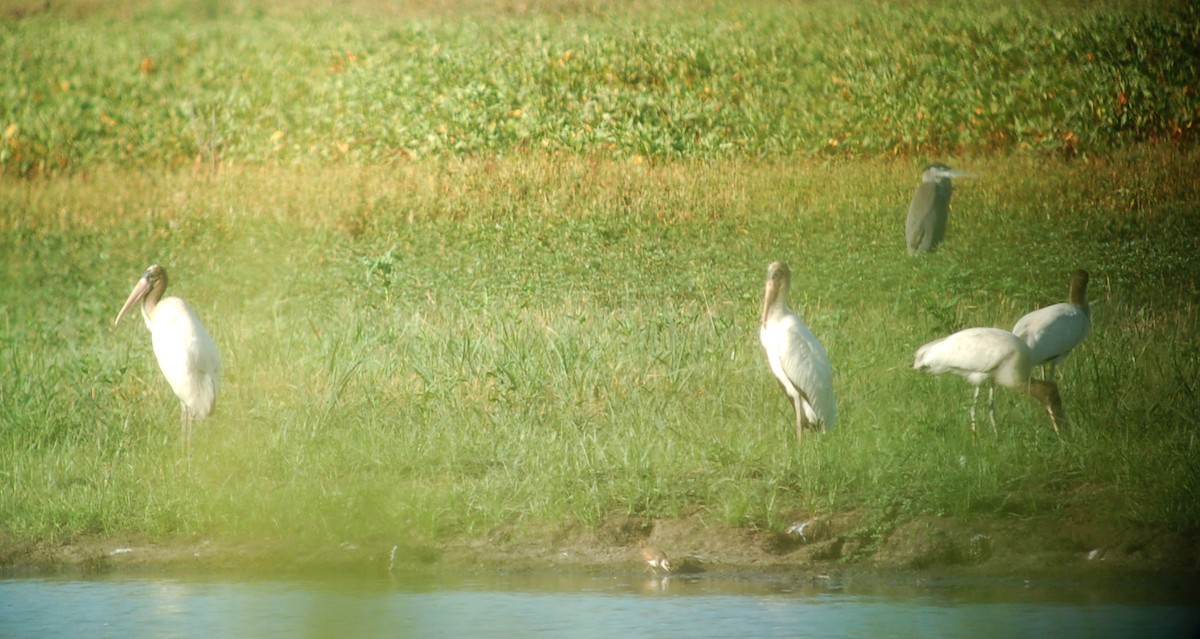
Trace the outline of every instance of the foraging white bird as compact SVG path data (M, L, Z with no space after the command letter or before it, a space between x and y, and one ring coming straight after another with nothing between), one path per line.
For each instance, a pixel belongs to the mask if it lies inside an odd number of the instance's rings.
M792 402L796 415L797 440L802 440L804 428L810 424L822 426L831 431L836 423L836 405L832 381L832 368L824 347L813 335L798 314L787 307L787 296L790 283L790 271L785 263L773 262L768 268L760 331L760 340L766 353L771 370L782 388Z
M1087 299L1088 271L1080 269L1073 273L1070 285L1069 302L1056 304L1030 312L1018 320L1012 332L1029 346L1033 356L1033 365L1039 366L1049 365L1049 375L1046 379L1054 380L1055 366L1062 364L1072 349L1084 341L1090 331L1090 309Z
M1066 420L1057 386L1053 382L1031 379L1033 355L1026 343L1010 332L996 328L969 328L926 344L917 350L913 367L934 374L950 372L962 376L975 387L973 402L970 410L971 428L975 431L975 412L980 386L987 384L989 389L989 419L995 432L994 405L994 385L997 384L1027 393L1040 401L1049 413L1055 432L1058 433L1058 420Z
M671 566L668 558L666 554L656 547L648 546L641 549L640 553L642 558L647 564L648 569L653 573L657 575L660 569L664 573L670 574Z
M148 268L139 280L122 307L114 323L116 326L133 305L140 300L143 319L152 336L153 349L160 368L181 403L182 435L185 447L189 445L193 420L205 419L214 408L219 386L220 358L215 345L197 316L183 299L175 297L162 298L168 283L166 270L157 263Z

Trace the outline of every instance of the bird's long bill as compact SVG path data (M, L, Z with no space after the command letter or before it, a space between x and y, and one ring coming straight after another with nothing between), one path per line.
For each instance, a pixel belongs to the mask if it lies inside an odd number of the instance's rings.
M771 308L775 303L775 299L778 297L780 290L780 282L774 278L769 277L766 282L764 296L761 320L762 324L765 325Z
M955 169L950 169L943 172L944 176L954 179L963 178L978 178L977 174L972 173Z
M144 276L137 283L126 300L114 322L114 326L119 323L134 304L145 296L149 290L151 284Z

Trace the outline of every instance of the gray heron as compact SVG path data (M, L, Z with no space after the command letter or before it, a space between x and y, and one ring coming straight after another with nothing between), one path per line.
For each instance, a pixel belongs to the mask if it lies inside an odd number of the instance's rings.
M938 162L933 162L925 167L921 176L921 180L914 193L908 212L906 223L906 238L907 248L910 255L934 251L944 238L946 229L952 192L952 180L958 178L974 178L975 174L957 170Z

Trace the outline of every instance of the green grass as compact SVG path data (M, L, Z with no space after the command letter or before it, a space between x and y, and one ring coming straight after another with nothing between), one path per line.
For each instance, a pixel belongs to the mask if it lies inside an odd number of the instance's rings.
M1195 154L1150 147L1095 163L979 158L959 163L984 176L959 188L948 245L936 255L910 260L902 246L902 214L918 168L906 162L648 164L556 158L432 162L402 168L250 169L207 174L106 171L80 177L5 184L0 359L3 363L0 516L11 535L39 538L88 533L269 535L292 539L441 539L485 534L506 526L589 525L616 511L660 518L697 514L731 525L778 529L794 511L857 509L901 513L1052 515L1069 509L1177 530L1199 523L1196 459L1196 255ZM1093 271L1094 333L1060 373L1072 427L1060 440L1033 401L1001 390L998 400L999 435L970 436L966 420L969 385L911 371L911 355L919 344L967 325L1009 325L1028 309L1065 299L1068 273L1079 265ZM176 400L157 370L143 326L110 323L135 278L151 260L169 266L173 292L192 301L221 348L225 369L217 415L200 425L190 457L180 449ZM756 332L765 265L787 259L796 274L792 300L831 352L842 419L838 431L795 446L791 416L760 355Z
M651 517L698 516L726 525L779 530L799 511L1012 516L1091 516L1177 531L1200 527L1196 332L1200 249L1194 83L1195 20L1171 3L1154 14L1118 7L959 5L865 6L650 5L549 4L495 14L466 2L463 16L404 4L396 16L367 1L334 15L295 1L241 7L138 4L118 15L82 1L0 25L0 126L0 532L19 539L60 539L82 534L169 537L196 534L305 541L421 542L598 523L614 512ZM966 326L1010 326L1023 312L1065 299L1071 270L1090 269L1094 332L1059 372L1072 427L1059 439L1034 401L998 391L999 434L968 432L969 385L910 370L918 345ZM215 337L225 365L216 415L198 426L190 455L180 448L177 402L158 370L143 325L111 323L139 273L159 261ZM765 267L784 259L795 273L791 301L826 346L834 365L840 428L796 446L791 413L761 357L757 331ZM981 175L957 187L947 245L934 255L912 260L903 251L903 216L926 154ZM1110 108L1120 82L1149 83L1118 120ZM1010 67L980 66L983 44L1010 52ZM923 112L933 71L957 73ZM914 24L932 17L941 27L925 40ZM1065 64L1095 51L1096 65ZM1042 96L999 106L992 98ZM1148 54L1135 66L1120 55Z

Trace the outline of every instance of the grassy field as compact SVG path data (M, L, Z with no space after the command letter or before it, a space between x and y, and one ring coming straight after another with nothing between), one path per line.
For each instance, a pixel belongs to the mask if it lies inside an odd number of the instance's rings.
M116 17L77 2L78 17L38 14L3 24L3 92L4 141L0 204L0 531L17 540L106 535L267 537L296 543L430 541L598 522L614 512L649 517L699 516L724 525L780 530L796 512L1043 516L1069 512L1181 532L1200 527L1198 294L1200 229L1195 73L1152 91L1138 112L1165 114L1116 128L1073 112L1050 112L1031 130L985 108L977 126L917 113L926 84L893 92L878 84L838 84L869 41L911 55L887 67L914 74L920 63L973 65L917 51L893 20L863 18L835 3L801 8L707 5L692 14L665 5L613 14L582 3L578 13L378 15L365 8L338 17L266 6L252 21L151 7ZM1033 400L998 391L999 433L969 434L967 383L912 372L912 353L925 342L966 326L1010 326L1023 312L1066 299L1069 273L1080 266L1092 271L1093 333L1059 373L1071 427L1059 439ZM217 414L198 426L190 455L180 447L177 401L159 372L141 322L111 323L136 278L153 261L168 268L172 288L196 308L222 352L224 371ZM771 260L786 260L794 272L792 303L827 347L835 369L840 428L797 447L789 407L770 376L756 338L764 275ZM881 8L907 25L931 13L954 19L950 33L1026 33L1032 25L1082 37L1092 27L1167 29L1138 51L1197 41L1194 25L1117 8L982 9L919 5ZM945 249L917 260L903 251L903 217L926 153L982 176L958 186ZM1009 77L988 69L947 86L946 110L970 119L972 95L1010 93ZM711 74L690 79L684 68L616 69L618 53L632 49L626 64L707 59ZM1043 60L1033 48L1027 81L1060 85ZM1166 61L1158 54L1121 77L1143 78ZM847 102L812 96L810 73ZM1077 91L1112 92L1080 78ZM1064 35L1078 57L1093 50Z

